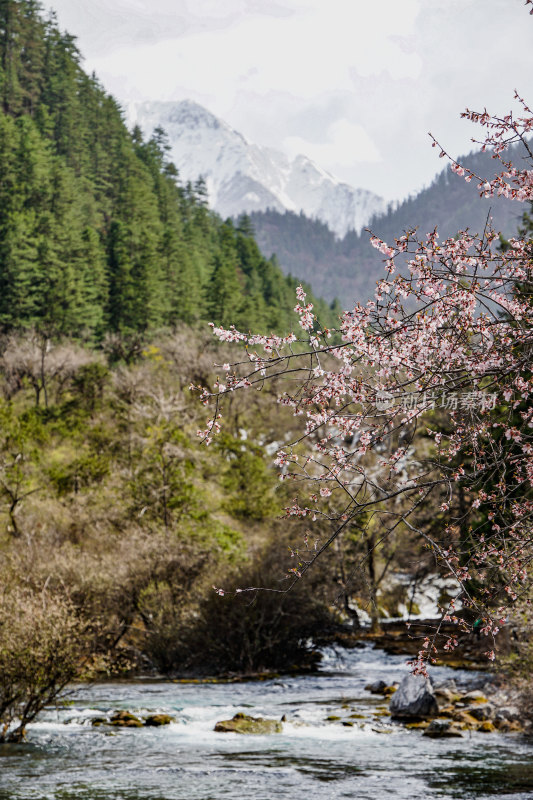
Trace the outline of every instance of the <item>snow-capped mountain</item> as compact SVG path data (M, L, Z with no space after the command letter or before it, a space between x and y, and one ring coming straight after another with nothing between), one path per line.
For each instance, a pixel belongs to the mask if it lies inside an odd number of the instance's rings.
M262 211L270 208L282 212L289 210L325 222L339 238L350 230L360 231L374 214L382 213L386 207L382 198L366 190L354 188L336 178L303 155L299 155L292 160L279 151L254 144L203 107L189 100L178 102L146 102L129 106L127 110L128 123L139 125L145 135L149 136L160 125L168 135L171 147L170 157L177 167L182 181L196 181L201 175L206 182L210 205L224 217L235 217L244 212Z

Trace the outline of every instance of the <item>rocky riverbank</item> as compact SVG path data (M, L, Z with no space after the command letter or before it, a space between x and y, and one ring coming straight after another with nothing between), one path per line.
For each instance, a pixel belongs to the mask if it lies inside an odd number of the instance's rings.
M435 738L462 737L466 731L517 733L531 733L532 721L524 714L519 695L491 680L484 681L481 688L472 688L481 683L478 679L470 685L460 687L454 679L449 679L434 686L428 677L409 674L404 677L400 684L387 684L383 680L366 686L371 694L383 696L383 703L388 703L388 710L391 720L403 723L410 729L420 729L424 735Z
M428 735L454 735L462 730L481 730L488 733L495 730L533 732L533 718L530 686L519 686L502 671L501 661L512 653L513 629L503 629L498 635L496 643L484 636L463 630L461 625L430 619L417 620L383 620L378 631L365 628L341 633L335 638L342 647L362 647L367 642L371 642L378 648L391 655L416 656L427 637L437 645L436 664L458 670L482 672L484 676L475 678L466 685L435 686L434 694L438 705L438 715L431 715L411 722L417 727L429 730ZM458 642L452 651L442 649L448 638L453 635ZM488 658L487 652L496 649L497 658L494 663ZM483 700L473 704L471 695L478 691ZM393 694L388 687L389 697Z

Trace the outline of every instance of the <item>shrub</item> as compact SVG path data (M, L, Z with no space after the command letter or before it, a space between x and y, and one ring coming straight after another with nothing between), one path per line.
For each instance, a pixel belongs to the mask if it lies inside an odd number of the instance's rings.
M200 603L198 613L180 637L180 646L175 649L176 660L174 669L186 668L220 673L230 671L248 674L269 670L278 671L314 667L321 656L314 650L315 644L331 633L338 625L338 614L331 608L323 592L324 586L323 578L318 569L304 581L296 583L290 591L286 591L293 581L280 574L280 555L278 547L271 547L264 553L260 554L253 565L245 565L224 586L230 590L221 597L213 591ZM278 586L280 590L244 591L235 592L235 588L244 586Z
M63 689L77 674L87 650L89 641L88 628L78 618L69 602L61 598L50 596L44 591L38 594L19 588L4 590L0 596L0 726L0 743L7 741L19 742L24 739L26 727L44 707L56 700Z

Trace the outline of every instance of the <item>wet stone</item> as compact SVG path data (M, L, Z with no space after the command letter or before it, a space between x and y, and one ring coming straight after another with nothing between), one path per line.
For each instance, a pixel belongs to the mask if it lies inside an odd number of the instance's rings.
M473 691L469 692L462 696L461 701L468 704L473 703L487 703L488 701L486 697L483 692L478 690Z
M424 730L423 735L433 738L439 738L462 737L463 735L458 727L450 720L435 719L431 721L427 728Z
M260 735L278 733L282 733L282 723L276 720L248 716L242 713L238 713L230 720L224 720L216 723L214 728L215 732L229 732L243 734L249 734Z
M143 721L130 712L124 711L119 711L114 713L110 720L109 724L115 727L143 727Z
M493 706L489 704L481 704L476 706L475 706L468 709L468 713L478 721L483 721L490 720L494 718L495 710Z
M397 691L391 698L389 709L393 719L418 719L438 715L438 705L429 678L419 675L408 674L404 677Z
M173 717L167 714L155 714L149 716L145 718L145 726L152 727L158 727L162 726L167 725L174 721Z
M512 722L520 721L521 717L520 711L516 707L511 706L499 708L496 714L496 718L498 721L502 720L506 720Z
M387 687L387 683L383 680L379 680L365 686L365 690L373 694L383 694Z

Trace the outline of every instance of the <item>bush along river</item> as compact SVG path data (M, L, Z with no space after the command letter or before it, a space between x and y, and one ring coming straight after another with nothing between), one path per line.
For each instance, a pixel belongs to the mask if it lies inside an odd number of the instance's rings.
M137 681L74 686L68 705L47 709L29 729L27 744L0 746L0 800L234 800L304 800L407 798L494 798L520 800L533 797L533 745L518 729L513 708L494 710L486 675L436 666L430 671L435 694L428 692L423 678L415 685L407 678L406 656L389 655L369 644L350 650L326 649L318 674L235 683ZM421 715L401 716L408 704ZM423 720L425 713L441 719ZM270 721L258 723L249 717Z

